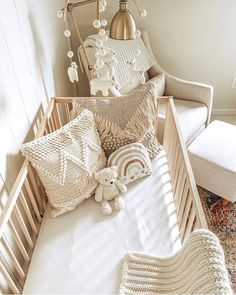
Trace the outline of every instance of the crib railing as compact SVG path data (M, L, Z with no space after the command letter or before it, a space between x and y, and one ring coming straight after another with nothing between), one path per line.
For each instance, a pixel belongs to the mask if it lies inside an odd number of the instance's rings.
M25 160L20 171L6 204L0 216L0 271L5 284L4 287L5 292L11 292L17 294L21 293L23 288L32 255L40 229L40 227L47 202L47 198L43 187L37 174L28 161ZM165 130L164 135L164 145L167 155L175 200L181 239L185 240L193 229L198 228L207 227L206 223L190 164L185 146L183 143L176 118L175 107L171 98L163 97L156 100L167 105L167 113ZM36 133L36 138L54 131L70 121L70 111L72 107L73 98L52 98L50 103ZM0 278L0 288L2 283Z
M176 114L174 103L171 97L168 102L165 122L164 139L163 143L166 153L168 161L173 193L175 201L178 224L182 243L194 229L203 228L207 228L207 224L200 199L197 189L186 147L181 134Z

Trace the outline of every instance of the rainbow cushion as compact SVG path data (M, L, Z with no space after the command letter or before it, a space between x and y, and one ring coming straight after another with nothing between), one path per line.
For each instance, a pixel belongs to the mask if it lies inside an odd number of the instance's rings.
M128 145L127 145L120 148L111 154L108 160L108 166L117 166L120 180L125 184L130 183L140 178L150 175L152 172L152 167L150 159L148 153L145 148L143 144L139 143L133 143Z

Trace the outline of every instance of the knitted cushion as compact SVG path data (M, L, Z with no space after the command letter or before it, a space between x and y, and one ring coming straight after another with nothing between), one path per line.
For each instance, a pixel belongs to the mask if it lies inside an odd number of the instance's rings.
M120 295L128 294L132 295L141 294L210 294L233 294L230 284L225 264L224 255L219 241L215 235L209 231L205 230L197 230L191 234L189 238L185 243L180 251L169 257L161 258L147 254L141 253L130 253L126 255L124 264L120 289Z
M119 148L130 143L139 142L143 143L149 154L150 158L154 158L159 152L161 148L156 137L155 121L156 119L156 110L154 104L154 98L156 95L156 90L158 83L145 85L141 90L136 90L129 94L124 96L107 98L77 98L74 100L73 109L71 113L72 118L76 117L77 113L80 112L83 107L90 109L94 114L97 128L99 133L103 148L107 157L113 152ZM160 75L159 79L161 86L164 75ZM158 94L162 95L163 93Z
M21 147L22 152L35 168L45 188L50 204L53 209L51 213L52 217L58 216L68 211L72 210L81 202L85 199L91 196L95 189L97 184L93 177L93 173L105 167L106 163L106 159L101 147L99 137L95 125L93 114L88 110L84 110L77 118L61 128L52 133L31 142L25 144Z
M121 181L126 185L140 178L150 175L152 171L152 167L150 159L148 154L143 144L139 143L133 143L122 147L110 155L108 159L108 166L117 166L118 170L118 174Z

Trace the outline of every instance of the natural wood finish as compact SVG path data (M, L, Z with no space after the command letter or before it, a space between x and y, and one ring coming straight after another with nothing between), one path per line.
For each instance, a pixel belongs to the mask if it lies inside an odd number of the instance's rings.
M1 261L0 262L0 271L3 276L8 284L10 288L14 294L19 294L21 293L17 286L15 281L14 281Z
M3 235L1 239L2 244L9 256L10 257L13 264L18 273L22 280L23 279L25 278L25 274L21 266L14 253L14 252L8 242L4 235Z
M174 103L172 98L169 98L167 106L167 112L165 121L164 140L164 146L167 156L170 171L173 193L175 199L178 223L182 241L184 241L189 235L192 230L198 226L200 228L207 228L207 224L203 210L190 163L184 141L183 141L178 122ZM174 145L172 141L177 139Z
M14 239L24 259L28 264L30 260L30 256L29 256L23 243L19 233L18 232L18 231L11 220L9 220L9 228L11 229L13 236Z
M36 235L38 234L38 230L37 225L31 213L27 202L23 193L22 191L20 197L21 198L19 198L23 208L24 208L24 211L27 217L33 231Z
M0 241L12 263L12 267L11 271L15 270L23 282L27 274L27 268L31 260L33 249L35 245L46 206L47 198L42 184L36 172L27 160L25 160L4 208L0 217ZM170 97L157 97L155 101L155 107L158 112L158 104L167 104L167 110L164 135L164 146L168 161L170 175L176 207L177 218L180 231L181 240L185 240L193 229L201 227L207 228L206 222L201 205L195 182L185 146L183 142L177 120L173 99ZM44 115L38 126L35 138L38 138L46 133L50 133L57 129L70 120L70 112L71 111L74 97L58 97L52 98ZM6 281L13 293L20 293L16 276L7 269L0 262L0 268ZM20 251L22 256L20 260L16 255L14 247L11 247L5 237L9 229L13 237L16 244L16 249ZM17 221L17 227L14 222Z

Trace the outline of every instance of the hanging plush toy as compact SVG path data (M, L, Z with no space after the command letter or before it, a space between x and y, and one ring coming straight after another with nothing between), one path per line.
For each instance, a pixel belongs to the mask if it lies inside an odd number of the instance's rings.
M79 81L78 72L78 67L76 63L77 62L72 62L70 67L69 67L67 71L68 73L69 78L72 83L74 83L74 81L78 82Z
M90 91L92 95L96 95L98 91L101 91L103 96L108 96L109 92L109 89L114 88L118 89L118 86L114 80L104 80L96 79L97 78L90 80Z
M135 84L133 83L139 82L141 84L145 84L145 72L142 70L137 70L137 62L136 57L138 57L141 53L142 52L138 49L135 56L132 60L133 61L127 61L128 66L130 75L130 84Z
M104 49L99 49L96 53L96 57L97 59L94 68L95 68L95 72L94 73L97 78L101 80L112 80L114 79L115 71L115 66L116 66L118 62L116 57L116 53L112 50L108 48Z

